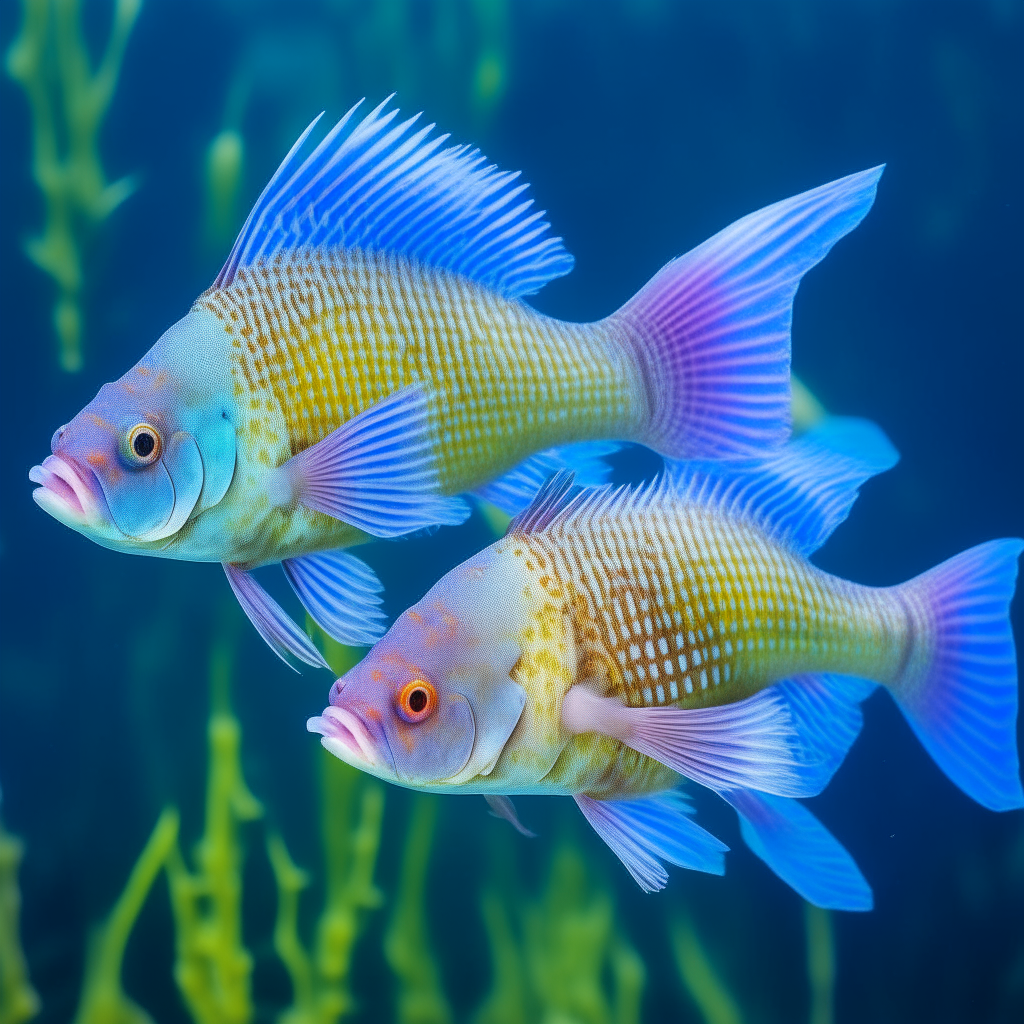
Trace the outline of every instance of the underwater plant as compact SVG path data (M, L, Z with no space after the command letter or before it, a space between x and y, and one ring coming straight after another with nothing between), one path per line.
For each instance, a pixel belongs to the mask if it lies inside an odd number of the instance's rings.
M5 830L0 819L0 1024L21 1024L32 1019L39 1012L40 1000L29 979L28 968L21 945L19 928L21 899L18 883L18 871L24 852L23 842Z
M151 835L130 874L124 889L107 918L89 939L80 998L74 1024L152 1024L152 1017L124 993L121 983L121 969L125 948L132 929L153 884L176 846L179 826L179 815L175 808L167 808L162 813Z
M166 866L176 939L175 981L196 1024L245 1024L252 1018L251 985L252 958L241 939L242 881L241 872L244 853L239 834L242 824L261 818L264 809L247 787L242 774L240 757L241 727L230 706L230 686L234 649L229 638L215 640L210 657L210 690L211 712L207 730L209 753L204 832L194 849L195 870L190 870L177 843L171 849Z
M108 42L94 71L83 33L78 0L22 0L23 14L22 29L7 52L7 73L22 86L29 102L32 124L32 174L46 202L43 231L26 241L24 248L29 259L52 278L59 289L52 316L59 344L59 366L68 373L82 369L82 301L84 256L90 233L135 190L135 179L129 176L108 183L99 154L99 133L115 92L128 39L140 11L142 0L116 0Z
M701 942L691 919L685 914L678 914L670 926L670 940L680 977L688 993L698 1008L706 1024L743 1024L744 1018L738 1005L720 978Z

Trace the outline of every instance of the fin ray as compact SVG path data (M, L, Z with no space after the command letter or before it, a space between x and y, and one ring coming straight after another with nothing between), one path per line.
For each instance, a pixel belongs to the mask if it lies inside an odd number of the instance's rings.
M519 173L500 171L467 145L441 148L448 135L429 137L435 125L414 129L420 114L395 124L399 109L386 110L390 97L358 121L354 117L362 101L353 106L306 157L306 142L320 118L314 119L286 156L251 211L213 287L228 288L241 268L283 254L344 248L391 252L468 277L511 298L537 292L547 281L570 272L574 262L558 237L551 237L542 211L531 211L533 200L517 201L528 185L514 185Z
M573 798L592 827L620 860L640 887L647 892L663 889L669 877L662 861L686 868L721 875L725 872L724 853L729 848L690 819L690 806L678 791L665 791L642 799L615 801L597 800L582 793Z

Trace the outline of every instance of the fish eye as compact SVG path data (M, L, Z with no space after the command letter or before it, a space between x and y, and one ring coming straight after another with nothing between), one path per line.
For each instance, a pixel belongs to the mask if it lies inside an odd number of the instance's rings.
M125 438L125 450L130 462L142 466L150 465L159 458L162 450L162 443L159 431L154 427L145 423L140 423L130 429Z
M417 723L422 721L432 713L437 703L436 691L432 684L425 680L417 678L407 683L401 690L397 696L396 704L399 715L406 721L412 723Z

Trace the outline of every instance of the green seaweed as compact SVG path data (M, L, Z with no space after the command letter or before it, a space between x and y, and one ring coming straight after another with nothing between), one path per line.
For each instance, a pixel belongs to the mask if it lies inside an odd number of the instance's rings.
M298 899L310 876L293 863L282 838L275 834L268 835L267 848L278 888L278 910L273 944L292 981L293 1004L278 1017L281 1024L332 1024L355 1007L350 985L351 958L367 912L378 908L384 899L372 881L380 842L384 803L384 788L322 750L320 754L322 805L321 817L326 889L324 906L317 924L314 950L312 956L300 939L298 929Z
M743 1016L739 1006L729 993L714 967L698 936L691 919L685 915L680 915L672 923L670 930L671 944L681 978L687 991L707 1024L742 1024Z
M30 107L32 126L32 174L45 199L45 220L41 233L27 240L24 249L30 260L53 279L59 290L52 317L59 344L59 364L64 371L75 372L82 368L82 320L83 258L89 234L133 192L136 183L130 176L108 183L99 154L99 132L115 92L128 39L141 7L141 0L116 0L108 43L94 72L90 67L90 58L82 31L79 0L24 0L22 29L6 54L7 72L24 88Z
M40 1000L30 981L27 965L21 945L19 927L21 899L17 875L24 852L24 846L20 840L6 831L0 820L0 1024L21 1024L32 1019L40 1011Z
M175 808L167 808L162 813L147 843L135 864L123 891L106 920L91 938L87 952L84 976L75 1024L153 1024L150 1015L125 995L121 983L121 970L126 944L140 912L156 879L177 843L179 816Z
M807 940L807 968L811 999L809 1020L811 1024L832 1024L834 1017L835 947L831 914L826 910L805 902L804 906Z
M426 906L426 883L437 813L438 797L418 793L414 798L403 853L398 887L388 927L384 937L384 955L398 981L395 1018L398 1024L451 1024L452 1012L443 990L430 936Z
M245 785L240 762L241 729L230 707L230 683L233 660L233 646L227 639L216 642L211 653L210 670L211 714L208 726L209 759L204 833L194 850L195 871L190 871L176 842L166 862L176 936L175 981L196 1024L246 1024L252 1017L251 985L252 957L242 942L241 931L243 851L239 833L242 824L262 817L262 807Z
M506 884L487 886L482 893L481 910L491 949L493 988L474 1018L475 1024L515 1024L538 1021L548 1024L638 1024L646 976L644 964L615 921L614 905L608 889L593 884L581 851L571 842L563 842L554 851L545 888L540 897L514 910Z

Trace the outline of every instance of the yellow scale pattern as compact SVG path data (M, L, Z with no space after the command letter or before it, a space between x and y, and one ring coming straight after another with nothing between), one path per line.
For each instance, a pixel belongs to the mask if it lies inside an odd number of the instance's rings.
M578 440L636 436L648 414L637 365L610 324L577 325L544 317L520 302L504 298L458 275L420 265L400 255L345 250L318 258L283 256L241 270L228 288L209 290L196 302L222 318L232 336L235 354L234 376L239 407L250 411L249 434L267 439L267 459L281 461L322 439L335 428L404 386L424 382L428 390L441 493L453 494L473 488L502 474L534 451ZM274 452L273 424L282 417L287 429L287 447Z
M890 683L907 662L914 633L898 590L862 587L826 574L770 538L756 526L701 506L663 503L625 516L610 515L584 519L523 538L570 598L581 654L578 679L604 680L609 693L620 694L630 706L712 706L743 699L771 683L801 673L838 672Z

